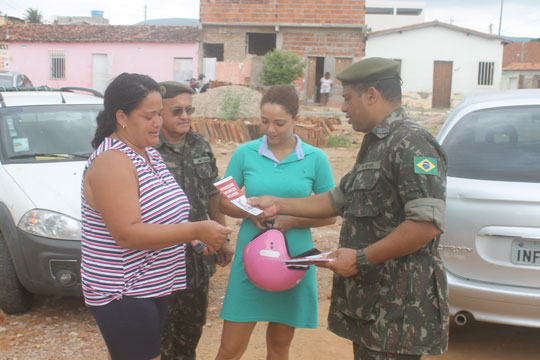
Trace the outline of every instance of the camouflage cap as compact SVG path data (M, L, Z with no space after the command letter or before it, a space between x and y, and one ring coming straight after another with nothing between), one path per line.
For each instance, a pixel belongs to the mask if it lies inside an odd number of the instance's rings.
M187 85L179 82L173 81L165 81L159 83L162 96L165 99L172 98L184 93L194 94L194 91Z
M351 65L336 76L340 80L344 83L355 83L375 81L391 78L398 76L399 63L393 60L379 57L372 57L363 59Z

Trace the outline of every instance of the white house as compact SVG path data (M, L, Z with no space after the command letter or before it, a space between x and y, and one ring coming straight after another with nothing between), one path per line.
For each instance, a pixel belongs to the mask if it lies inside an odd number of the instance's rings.
M392 1L370 0L366 0L366 8L365 23L369 30L371 32L410 25L424 22L425 1Z
M444 23L434 21L369 33L367 37L366 52L367 57L383 57L395 59L401 63L401 76L403 80L403 93L416 93L416 97L423 98L425 102L431 103L432 107L448 107L455 101L470 93L497 90L501 89L501 82L503 51L504 44L510 41L496 36Z

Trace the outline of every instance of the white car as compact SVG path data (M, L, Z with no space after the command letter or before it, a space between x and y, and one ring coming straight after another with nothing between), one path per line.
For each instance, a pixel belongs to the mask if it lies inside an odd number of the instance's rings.
M540 89L505 91L469 96L452 112L437 137L448 156L447 211L446 229L441 239L440 250L447 272L450 294L450 308L456 322L462 325L470 318L483 321L522 326L540 327Z
M41 88L34 91L0 91L0 309L9 314L26 312L30 309L34 293L65 295L80 295L80 254L81 218L80 208L82 172L89 155L94 151L90 143L96 130L96 117L103 106L103 100L97 93L85 94L69 91L51 91L47 88Z

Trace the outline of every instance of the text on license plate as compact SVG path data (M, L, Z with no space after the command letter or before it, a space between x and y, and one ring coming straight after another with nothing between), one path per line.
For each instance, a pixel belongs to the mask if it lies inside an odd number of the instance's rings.
M515 264L526 265L536 265L540 266L540 241L517 239L512 242L511 253L511 262Z

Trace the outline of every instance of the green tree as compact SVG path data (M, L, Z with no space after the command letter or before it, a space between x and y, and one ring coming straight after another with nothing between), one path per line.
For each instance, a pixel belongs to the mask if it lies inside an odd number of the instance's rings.
M41 13L42 12L37 9L28 8L25 15L24 20L28 23L42 23L43 18Z
M303 59L299 56L293 53L277 49L275 49L263 56L262 63L261 79L262 79L264 85L288 84L300 77L304 75L304 69L305 65Z

